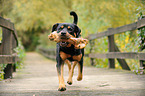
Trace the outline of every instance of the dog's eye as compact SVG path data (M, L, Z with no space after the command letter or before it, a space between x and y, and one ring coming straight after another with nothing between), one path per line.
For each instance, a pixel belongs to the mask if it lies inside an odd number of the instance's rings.
M64 28L61 27L57 30L62 30Z
M68 28L69 31L72 31L72 28Z

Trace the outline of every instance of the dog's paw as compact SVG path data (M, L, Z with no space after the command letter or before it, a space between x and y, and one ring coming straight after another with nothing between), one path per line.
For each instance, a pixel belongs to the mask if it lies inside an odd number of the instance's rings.
M82 76L78 76L77 79L79 81L83 80L82 79Z
M66 86L64 85L60 85L58 89L58 91L65 91L66 90Z
M65 91L66 89L66 87L62 87L57 90L59 91Z
M68 81L66 82L70 85L72 85L72 81Z

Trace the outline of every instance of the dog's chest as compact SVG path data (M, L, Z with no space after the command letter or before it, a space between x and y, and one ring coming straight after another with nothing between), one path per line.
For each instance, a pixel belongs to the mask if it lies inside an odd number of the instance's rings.
M67 54L72 55L70 56L78 55L82 54L81 49L75 49L73 45L70 46L72 47L61 47L60 45L60 51L62 51Z

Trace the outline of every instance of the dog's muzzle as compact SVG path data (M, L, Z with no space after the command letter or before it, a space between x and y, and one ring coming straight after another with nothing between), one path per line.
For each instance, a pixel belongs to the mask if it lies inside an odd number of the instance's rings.
M62 39L62 42L60 42L60 46L62 46L62 47L66 47L69 43L68 42L65 42L65 40L69 39L70 38L70 35L68 34L68 32L63 31L60 33L60 39ZM63 41L64 40L64 41Z
M68 33L64 31L65 32L61 32L60 34L60 38L63 39L69 39L70 37L69 33Z
M67 33L63 31L62 33L61 31L61 36L65 36L66 34Z

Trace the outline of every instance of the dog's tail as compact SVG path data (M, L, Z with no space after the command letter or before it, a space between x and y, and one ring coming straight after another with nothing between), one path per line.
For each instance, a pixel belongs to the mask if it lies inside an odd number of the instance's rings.
M73 23L77 25L78 19L78 18L77 14L73 11L71 11L70 14L71 15L75 16L74 17L74 22Z

